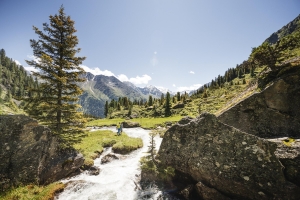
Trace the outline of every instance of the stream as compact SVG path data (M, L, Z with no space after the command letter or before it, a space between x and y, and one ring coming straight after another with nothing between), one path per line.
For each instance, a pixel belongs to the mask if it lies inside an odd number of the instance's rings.
M148 147L150 142L150 138L149 136L150 130L146 130L141 128L124 128L123 130L128 136L141 138L143 141L143 147L126 155L117 155L121 158L105 164L101 164L101 158L111 152L111 148L106 148L99 158L95 159L94 164L95 166L100 168L100 172L99 175L89 175L87 171L71 178L62 180L63 183L67 183L67 187L56 198L56 200L124 200L147 199L161 199L162 193L156 186L150 185L142 191L138 186L141 172L139 162L141 157L147 155ZM158 149L163 139L158 136L155 137L156 148ZM116 133L115 127L105 127L97 130L111 130Z

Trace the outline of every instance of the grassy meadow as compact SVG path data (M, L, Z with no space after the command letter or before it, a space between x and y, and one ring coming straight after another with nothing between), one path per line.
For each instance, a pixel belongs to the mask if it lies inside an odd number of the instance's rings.
M61 191L65 188L65 185L62 183L55 182L57 183L53 183L46 186L40 186L32 185L20 186L16 188L14 188L6 192L7 193L0 194L0 199L3 200L50 200L54 199L55 194Z
M178 121L183 117L178 115L176 116L174 116L162 118L138 118L130 119L130 121L134 122L138 122L141 126L143 128L148 129L152 129L157 127L158 126L164 126L165 122L170 122L174 123ZM106 119L100 119L88 122L87 125L88 126L97 126L101 127L106 126L113 126L120 122L124 122L125 120L121 118L110 119L104 118Z
M112 147L112 148L115 152L122 153L128 153L139 148L143 146L143 141L139 138L133 138L129 137L126 133L123 132L120 136L117 136L116 133L108 130L99 130L97 131L88 132L88 136L84 138L81 142L74 145L74 148L81 152L85 158L85 161L84 166L91 166L95 163L94 162L93 160L99 156L103 151L104 146L105 147Z

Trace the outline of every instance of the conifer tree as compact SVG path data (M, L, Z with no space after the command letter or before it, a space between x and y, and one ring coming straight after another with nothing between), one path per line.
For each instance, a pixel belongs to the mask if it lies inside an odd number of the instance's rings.
M109 109L108 102L109 101L106 101L105 106L104 113L105 117L107 117Z
M151 95L149 95L148 102L148 106L152 106L153 104L153 99Z
M180 92L177 92L177 101L180 101L181 98L179 97L181 97Z
M79 39L73 34L77 31L74 26L74 21L64 13L64 9L62 5L57 14L49 16L50 24L44 22L43 27L44 32L33 26L33 29L40 39L37 40L31 39L30 43L33 50L33 55L38 59L32 60L26 60L27 64L36 68L39 72L33 72L34 76L41 80L39 87L35 87L30 90L37 94L28 100L28 113L41 121L45 124L49 126L54 133L59 135L63 140L65 145L69 145L80 140L80 136L84 134L83 130L85 121L82 113L77 110L81 107L77 104L78 98L82 91L76 83L85 81L80 76L85 71L79 66L86 57L77 57L75 54L80 52L80 48L76 48Z
M165 110L165 116L167 117L171 115L171 101L170 94L168 91L166 95Z

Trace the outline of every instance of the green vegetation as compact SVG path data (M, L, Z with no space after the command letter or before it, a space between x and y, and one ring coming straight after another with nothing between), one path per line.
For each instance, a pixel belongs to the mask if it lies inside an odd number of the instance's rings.
M157 152L156 151L156 146L154 138L157 133L153 132L150 135L150 143L148 151L149 154L146 156L142 157L140 161L141 165L142 174L147 174L147 176L154 177L155 177L155 179L166 181L170 181L175 174L175 170L173 167L169 166L165 166L161 165L159 161L155 158Z
M33 25L34 32L39 36L39 40L30 39L30 43L33 50L33 55L37 58L33 60L26 60L27 64L34 67L40 71L31 73L41 81L38 87L29 89L36 94L26 99L27 103L26 108L27 112L32 116L41 121L64 140L64 145L68 146L80 140L80 136L85 135L83 130L85 121L82 113L77 110L81 107L77 103L78 97L82 92L81 88L76 84L86 80L79 77L85 72L79 65L85 60L85 57L76 57L75 54L80 52L80 48L76 48L78 41L77 37L73 34L77 31L74 27L74 22L70 17L65 15L63 6L61 7L58 14L50 15L50 24L43 23L43 32Z
M25 96L29 96L31 95L27 88L31 87L37 87L38 83L34 81L33 77L27 74L25 69L10 58L6 56L6 53L4 49L1 49L0 52L0 114L24 114L24 111L21 109L23 105L21 99Z
M285 60L295 56L294 50L300 47L300 31L297 31L280 39L274 44L271 44L267 42L265 42L257 48L253 48L249 59L259 65L266 65L272 70L276 70L276 69L280 63Z
M78 150L82 153L85 158L85 162L84 165L87 166L92 166L94 163L94 159L99 156L99 154L103 152L103 147L107 147L111 146L113 150L119 153L127 153L143 146L142 140L139 138L132 138L128 136L124 132L119 136L117 136L114 132L107 130L98 130L100 131L96 131L88 132L88 136L83 138L81 142L76 144L74 144L74 148Z
M166 121L167 122L171 122L173 123L178 121L183 117L181 116L170 116L172 117L158 118L140 118L130 119L130 121L134 122L138 122L141 126L143 128L150 129L155 128L158 126L165 126ZM101 127L106 126L113 126L120 122L124 122L125 120L121 118L110 119L104 118L106 119L100 119L88 122L87 125L88 126L97 126Z
M21 186L17 188L12 189L3 194L0 194L0 199L5 200L49 200L54 199L55 194L62 191L64 189L65 185L61 183L53 183L46 186L39 186L33 185Z

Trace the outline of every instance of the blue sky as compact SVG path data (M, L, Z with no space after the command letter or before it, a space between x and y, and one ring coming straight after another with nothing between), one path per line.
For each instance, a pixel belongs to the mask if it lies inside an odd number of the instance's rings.
M66 12L75 22L75 27L78 31L79 46L82 50L80 55L88 58L82 63L86 69L98 74L113 75L123 81L128 80L140 87L151 85L167 88L174 92L197 88L219 75L223 75L226 70L239 64L248 58L252 48L259 45L274 32L291 21L300 14L300 0L181 0L63 0L0 0L0 48L4 48L8 57L13 58L26 67L25 59L29 59L32 54L32 50L29 43L29 39L38 38L32 29L33 25L41 29L44 22L49 22L49 16L57 13L63 3Z

